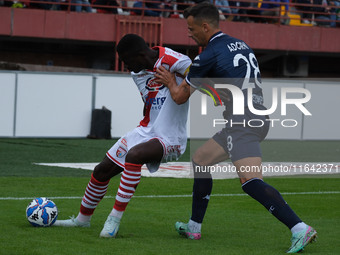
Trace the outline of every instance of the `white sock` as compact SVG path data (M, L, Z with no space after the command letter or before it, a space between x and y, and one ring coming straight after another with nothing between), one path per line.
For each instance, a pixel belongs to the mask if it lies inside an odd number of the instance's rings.
M303 222L299 222L301 223L298 223L293 227L291 229L292 234L299 232L307 228L309 226L307 225Z
M110 216L113 216L120 219L122 218L124 211L119 211L115 209L112 209L111 214L110 212Z
M194 221L193 221L190 219L188 223L188 225L189 229L193 232L201 232L201 225L203 224L199 223L198 223Z
M91 219L92 215L86 215L82 214L79 212L77 217L75 218L80 222L87 222L91 221Z

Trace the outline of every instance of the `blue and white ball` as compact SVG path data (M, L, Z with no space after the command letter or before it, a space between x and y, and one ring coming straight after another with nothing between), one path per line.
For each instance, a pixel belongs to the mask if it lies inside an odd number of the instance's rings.
M26 216L28 220L33 226L40 227L47 227L53 225L57 218L58 214L58 210L56 204L51 200L45 197L41 197L39 198L33 199L29 204L26 209Z

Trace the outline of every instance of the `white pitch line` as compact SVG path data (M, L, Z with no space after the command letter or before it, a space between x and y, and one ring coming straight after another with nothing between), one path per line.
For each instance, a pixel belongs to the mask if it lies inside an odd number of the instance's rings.
M316 192L283 192L280 194L285 195L319 195L336 194L340 194L340 191L320 191ZM177 198L192 197L192 195L186 194L188 195L183 194L185 195L142 195L138 196L138 195L134 196L134 198ZM0 197L0 200L13 200L11 201L20 200L32 200L36 198L37 197ZM238 193L240 194L235 193L237 194L213 194L210 196L215 197L231 197L244 196L248 196L248 195L244 193ZM69 200L72 199L82 199L82 197L78 196L73 196L63 197L58 196L54 197L47 197L52 200L63 199ZM103 198L115 198L115 196L106 196Z

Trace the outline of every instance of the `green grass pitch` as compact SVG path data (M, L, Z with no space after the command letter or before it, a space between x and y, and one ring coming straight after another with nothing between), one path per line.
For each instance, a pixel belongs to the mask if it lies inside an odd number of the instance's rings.
M143 178L123 217L119 233L116 239L106 239L98 237L107 216L113 206L114 198L119 182L119 177L112 178L106 198L101 201L92 219L91 228L34 228L26 221L25 210L30 198L39 196L54 197L59 210L59 219L65 219L72 215L77 215L83 193L90 177L91 171L75 169L41 166L32 164L36 162L56 163L61 162L99 162L115 140L59 139L4 139L0 140L0 254L8 255L53 254L88 255L111 254L234 254L240 255L247 254L271 255L283 254L290 245L290 231L265 210L262 206L243 193L238 180L214 180L213 193L202 229L202 239L198 241L188 240L179 236L174 229L174 224L177 220L188 221L191 210L192 179L158 178ZM328 175L265 178L265 180L279 190L289 204L304 221L316 228L319 236L317 242L306 247L304 254L340 255L340 175ZM265 161L308 162L340 162L340 141L263 141L262 146ZM180 161L189 161L191 156L186 153ZM306 194L302 192L321 192L318 194ZM156 195L169 195L164 197Z

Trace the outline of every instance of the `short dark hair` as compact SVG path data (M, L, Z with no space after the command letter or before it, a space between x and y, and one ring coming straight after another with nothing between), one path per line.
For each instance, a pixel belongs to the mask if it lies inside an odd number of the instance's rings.
M117 50L118 54L123 54L128 52L130 54L137 54L141 52L146 50L148 47L144 39L141 37L135 34L127 34L122 37L117 46Z
M218 28L219 24L219 12L216 6L212 4L207 2L204 2L190 7L184 10L184 14L183 14L186 19L190 16L192 16L196 20L202 21L206 21Z

